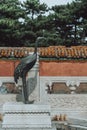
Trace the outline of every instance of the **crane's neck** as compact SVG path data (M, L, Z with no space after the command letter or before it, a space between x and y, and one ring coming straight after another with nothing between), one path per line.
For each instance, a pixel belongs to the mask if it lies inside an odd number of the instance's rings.
M37 44L38 42L36 40L35 45L34 53L37 53Z
M35 44L35 48L34 53L38 53L37 52L38 41L39 43L41 39L42 40L43 37L38 37L36 40Z

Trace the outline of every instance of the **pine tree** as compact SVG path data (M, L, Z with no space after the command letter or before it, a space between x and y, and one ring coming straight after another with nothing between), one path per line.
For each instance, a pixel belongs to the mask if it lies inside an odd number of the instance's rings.
M21 27L22 25L20 21L20 18L22 18L24 14L22 9L21 7L21 3L17 0L1 0L0 3L0 46L17 46L15 45L20 46L22 44L21 41Z

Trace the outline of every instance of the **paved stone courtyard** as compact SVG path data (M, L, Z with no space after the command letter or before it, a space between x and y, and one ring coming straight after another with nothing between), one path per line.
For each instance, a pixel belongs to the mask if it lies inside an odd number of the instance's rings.
M48 94L48 101L51 105L52 109L52 114L58 114L62 113L66 114L71 117L74 116L78 115L79 116L84 117L82 118L87 118L87 101L86 103L87 99L87 95L85 94Z
M0 113L4 112L2 110L2 108L4 103L7 102L16 102L16 95L14 94L0 94Z
M82 109L80 108L84 109L82 110L87 109L87 104L86 99L87 101L87 95L85 94L49 94L48 96L48 100L50 103L51 105L52 103L52 108L57 108L55 109L60 108L75 108L76 109L77 108Z
M62 112L66 112L64 111L68 112L72 112L70 113L76 112L74 113L79 112L85 112L86 115L87 111L87 95L85 94L47 94L48 103L51 105L52 111L54 113L58 112L57 113L59 112L57 111ZM14 94L2 94L4 95L0 95L0 112L2 112L2 107L5 102L16 102L16 95Z

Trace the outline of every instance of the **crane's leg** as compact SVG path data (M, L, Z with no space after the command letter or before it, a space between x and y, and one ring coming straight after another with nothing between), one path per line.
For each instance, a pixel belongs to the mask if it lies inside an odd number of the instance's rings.
M26 83L26 76L24 76L22 77L23 89L22 87L23 90L22 91L23 95L24 103L27 104L29 103L28 99L28 95Z

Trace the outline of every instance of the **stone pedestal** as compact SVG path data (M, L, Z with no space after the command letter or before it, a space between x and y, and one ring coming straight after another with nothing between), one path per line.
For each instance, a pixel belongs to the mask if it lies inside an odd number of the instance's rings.
M18 129L22 130L20 129L25 130L54 130L51 126L50 110L50 106L48 105L43 105L37 104L39 105L29 104L24 104L20 103L22 104L16 103L17 104L13 103L6 103L5 105L4 103L3 110L4 116L3 120L2 127L3 128L6 130L20 130Z

